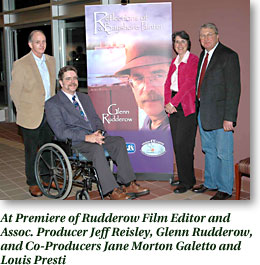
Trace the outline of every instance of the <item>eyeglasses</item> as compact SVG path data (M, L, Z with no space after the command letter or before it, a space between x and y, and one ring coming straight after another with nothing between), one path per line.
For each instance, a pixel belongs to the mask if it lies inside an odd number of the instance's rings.
M216 33L210 33L206 34L200 35L200 39L212 38Z
M160 72L156 73L152 73L152 74L148 76L138 75L130 76L132 77L128 79L129 83L132 88L141 89L145 87L146 82L145 80L149 79L149 81L153 83L151 84L154 86L159 86L163 85L166 78L167 73L163 72Z
M78 81L78 77L72 77L74 78L69 77L65 77L67 78L63 78L67 81L69 81L73 80L74 81Z

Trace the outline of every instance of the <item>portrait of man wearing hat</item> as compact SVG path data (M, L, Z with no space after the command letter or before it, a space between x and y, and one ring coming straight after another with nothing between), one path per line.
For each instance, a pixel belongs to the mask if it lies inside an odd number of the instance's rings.
M151 44L152 43L139 42L141 43L136 43L126 48L126 63L120 70L115 73L116 76L128 75L128 80L134 94L138 107L144 111L147 115L145 119L142 127L140 130L169 130L169 121L164 109L164 85L167 75L170 63L172 59L171 48L170 44L155 43Z

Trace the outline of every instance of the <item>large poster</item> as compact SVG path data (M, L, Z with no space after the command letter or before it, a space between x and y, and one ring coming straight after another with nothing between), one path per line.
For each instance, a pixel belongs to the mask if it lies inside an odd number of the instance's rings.
M86 17L87 57L88 81L88 92L107 131L112 135L120 135L124 137L127 143L128 153L136 173L173 173L173 151L168 118L164 110L164 84L172 57L171 35L172 31L171 3L151 3L149 4L112 5L94 5L85 7Z

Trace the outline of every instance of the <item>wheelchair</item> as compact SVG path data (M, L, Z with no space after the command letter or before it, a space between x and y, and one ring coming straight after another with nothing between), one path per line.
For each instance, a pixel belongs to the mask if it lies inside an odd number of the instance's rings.
M70 193L73 185L81 187L82 189L76 192L76 200L90 200L89 191L92 191L92 184L96 183L102 201L104 197L100 184L98 175L96 170L88 159L76 150L72 148L71 140L62 141L56 140L51 143L44 144L38 151L36 156L34 170L37 183L40 189L45 196L51 199L66 199ZM113 171L113 162L106 150L105 151L105 155L112 171ZM55 189L51 186L55 184ZM47 183L46 187L46 179L48 179Z

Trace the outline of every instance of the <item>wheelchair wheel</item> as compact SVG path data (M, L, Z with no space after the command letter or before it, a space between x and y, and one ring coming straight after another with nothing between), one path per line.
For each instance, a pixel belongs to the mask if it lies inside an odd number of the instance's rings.
M63 149L59 146L53 143L47 143L40 148L36 156L35 165L35 175L37 183L43 194L49 198L56 199L65 199L71 191L72 185L72 171L70 162L66 154ZM52 188L53 184L55 184L55 188Z
M84 191L77 191L76 194L76 200L90 200L90 197L87 191L83 190Z

